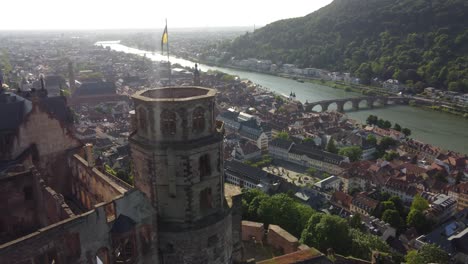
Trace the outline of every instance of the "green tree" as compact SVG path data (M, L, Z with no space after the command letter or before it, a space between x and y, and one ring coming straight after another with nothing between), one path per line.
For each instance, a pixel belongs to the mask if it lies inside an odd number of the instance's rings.
M362 155L362 151L361 147L357 146L348 146L350 147L345 147L340 149L339 151L339 155L345 156L349 158L351 162L354 162L360 160Z
M402 132L406 137L409 137L411 134L412 133L410 129L406 128L404 128L403 127Z
M318 171L314 168L310 167L311 168L308 168L306 172L311 176L315 176L315 175L317 172Z
M299 237L307 222L315 211L310 206L302 204L287 194L283 193L269 196L257 189L253 189L249 190L243 190L243 197L242 201L243 213L243 219L262 222L266 224L275 224L280 226L295 236Z
M419 251L413 250L408 252L405 258L407 264L425 264L429 263L448 264L450 260L448 253L439 247L433 244L424 244Z
M397 152L393 151L391 151L389 152L384 154L383 158L387 161L391 161L395 159L400 157L400 156Z
M403 202L400 197L396 196L392 196L387 200L394 204L396 210L400 212L400 215L404 215L405 208Z
M303 232L302 231L301 241L307 245L315 247L321 251L325 251L329 248L333 248L337 253L345 254L349 253L349 246L352 241L349 231L349 227L346 220L334 215L322 215L314 214L309 220Z
M429 208L429 204L427 200L422 197L422 196L418 194L414 196L410 209L411 210L418 210L422 212Z
M390 137L383 137L380 142L379 145L382 150L386 150L390 147L395 146L397 145L397 141Z
M276 135L275 139L276 138L277 138L285 140L289 140L290 138L288 133L284 131L280 132Z
M397 122L396 124L395 122L394 127L393 129L397 131L401 131L402 129L402 128Z
M388 129L390 129L392 126L391 122L387 120L385 120L383 124L383 128Z
M373 146L377 145L377 141L376 137L372 134L369 134L366 138L366 140L369 145L373 145Z
M415 227L418 232L420 233L424 233L430 230L431 224L426 218L424 214L420 210L414 209L409 212L409 213L406 220L407 226L411 227Z
M390 253L391 251L390 246L384 241L377 236L363 232L358 229L351 229L350 234L352 238L351 250L350 254L354 257L367 260L371 260L371 256L373 251L378 251L382 253Z
M360 214L356 213L349 219L349 226L352 228L359 229L357 230L362 230L363 228L362 220Z
M386 201L382 201L373 213L374 216L378 218L382 218L383 213L388 210L397 210L395 205L392 201L384 200Z
M367 119L366 118L366 123L370 125L376 125L378 121L378 117L374 115L369 115Z
M380 119L378 119L377 124L378 127L381 128L385 128L385 124L386 126L385 121L386 120Z
M335 142L333 138L329 138L331 139L329 140L326 148L328 152L336 154L338 153L338 148L336 146Z
M387 210L385 210L382 215L382 220L387 223L388 223L393 227L398 229L402 227L403 221L398 211L397 210L389 209Z

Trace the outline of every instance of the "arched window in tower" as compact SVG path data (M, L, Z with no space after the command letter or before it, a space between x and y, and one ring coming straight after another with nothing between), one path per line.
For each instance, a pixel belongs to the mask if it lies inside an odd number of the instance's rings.
M199 200L200 207L200 211L201 213L205 213L209 210L213 208L213 201L211 188L206 188L200 192L200 197L199 195L200 201Z
M198 107L193 111L192 120L193 124L192 124L194 132L199 133L203 132L205 128L205 111L202 107Z
M161 130L164 135L175 135L176 133L176 113L168 110L164 110L161 114Z
M210 158L208 154L206 154L199 157L199 167L200 177L202 178L208 176L212 175L211 174Z
M142 131L146 132L147 128L147 113L146 109L142 108L141 107L138 111L138 128Z

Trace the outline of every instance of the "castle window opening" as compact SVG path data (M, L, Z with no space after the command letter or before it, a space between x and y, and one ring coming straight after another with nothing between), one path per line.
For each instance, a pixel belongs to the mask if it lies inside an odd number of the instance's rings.
M163 134L166 135L175 135L176 133L176 113L168 110L164 110L161 114L161 129Z
M199 107L198 107L194 110L192 118L193 126L193 131L197 133L200 133L204 131L205 127L205 112L203 108Z
M200 177L204 177L212 175L211 174L211 172L210 159L208 154L204 154L206 155L202 155L199 159L199 165Z

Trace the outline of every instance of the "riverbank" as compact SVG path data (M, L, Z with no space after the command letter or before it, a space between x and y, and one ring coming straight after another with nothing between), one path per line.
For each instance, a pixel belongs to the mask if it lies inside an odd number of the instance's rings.
M380 87L349 83L313 78L302 76L291 75L280 73L262 72L235 66L223 64L209 62L190 57L185 58L186 59L199 62L214 67L220 67L243 71L248 72L264 74L293 80L299 82L306 82L328 87L346 92L360 93L364 96L373 96L377 95L388 96L397 96L397 93L392 93L385 89ZM457 108L449 107L442 105L433 105L429 106L415 99L413 104L412 102L409 106L431 111L433 111L448 114L468 119L468 112L464 111L458 111Z

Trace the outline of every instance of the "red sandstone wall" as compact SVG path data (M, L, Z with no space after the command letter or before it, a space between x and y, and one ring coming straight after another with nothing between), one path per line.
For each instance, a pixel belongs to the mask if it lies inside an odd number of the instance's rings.
M44 207L40 213L44 215L44 219L46 219L44 226L50 225L69 218L75 216L71 210L65 202L62 195L57 193L48 186L43 185L41 186L42 200L42 204Z
M15 145L14 156L18 155L33 144L36 144L39 158L42 159L42 157L58 153L62 153L66 150L80 146L81 144L78 139L75 138L58 120L53 118L47 113L43 111L36 105L27 116L27 118L20 127L19 132L19 137L16 138Z
M73 136L72 132L67 129L64 125L44 111L38 106L34 106L30 113L27 115L26 119L19 128L18 134L14 141L14 146L12 151L13 157L16 157L34 144L37 150L33 158L35 164L37 168L45 178L47 184L60 193L67 193L65 187L68 186L67 179L68 169L66 161L66 151L77 147L81 146L81 142Z
M262 241L264 235L264 231L263 224L254 222L246 221L242 221L242 240L244 241L248 241L252 239L254 236L256 241Z
M271 224L270 226L267 237L267 243L275 248L283 250L284 254L288 254L297 251L298 249L299 244L297 238L294 237L286 231L277 225L275 229L271 228L272 226ZM291 239L288 240L287 237L292 237L294 241L290 241Z
M90 210L95 206L93 205L103 202L107 202L112 200L126 191L126 189L113 182L110 178L97 170L96 168L88 167L88 163L78 155L75 155L70 158L70 165L72 168L72 193L76 199L80 201L84 207Z
M3 213L0 213L0 244L6 241L13 239L37 229L40 225L37 217L36 204L34 198L34 185L32 173L29 171L16 175L11 175L7 178L0 181L0 211ZM24 192L25 188L32 190L31 197L26 197Z

